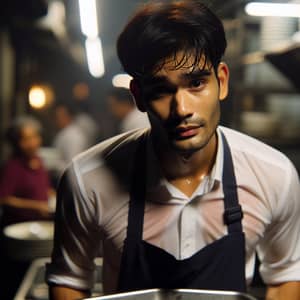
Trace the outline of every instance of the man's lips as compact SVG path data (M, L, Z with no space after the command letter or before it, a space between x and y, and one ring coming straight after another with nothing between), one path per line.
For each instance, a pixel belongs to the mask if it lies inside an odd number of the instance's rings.
M189 126L181 126L177 127L174 131L175 136L182 138L186 138L191 137L197 134L200 127L203 127L199 125L191 125Z

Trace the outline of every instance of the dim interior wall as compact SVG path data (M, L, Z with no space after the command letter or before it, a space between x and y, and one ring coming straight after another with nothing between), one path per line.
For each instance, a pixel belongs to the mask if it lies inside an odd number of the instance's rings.
M9 36L8 32L4 30L0 30L0 162L2 162L7 154L7 148L4 141L4 133L6 128L8 127L11 120L11 108L12 98L14 94L14 80L15 60L14 51L11 45Z

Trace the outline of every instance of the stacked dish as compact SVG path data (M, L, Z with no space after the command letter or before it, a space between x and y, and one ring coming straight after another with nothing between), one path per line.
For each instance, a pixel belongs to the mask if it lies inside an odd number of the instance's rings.
M52 248L53 244L53 238L54 226L53 222L47 221L36 221L32 222L26 222L13 224L8 226L4 228L4 245L7 255L11 258L17 260L25 261L29 261L39 257L47 257L51 255Z

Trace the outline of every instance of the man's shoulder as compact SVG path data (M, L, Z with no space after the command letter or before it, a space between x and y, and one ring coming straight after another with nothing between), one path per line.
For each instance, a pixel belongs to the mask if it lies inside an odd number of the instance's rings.
M287 156L278 150L258 139L250 136L244 133L228 128L220 126L220 129L224 134L233 153L233 156L238 155L249 159L253 161L254 160L257 162L261 162L282 168L286 168L286 166L290 164L290 162Z
M111 162L122 164L125 168L129 160L134 154L137 146L140 140L148 131L144 129L139 129L120 134L107 139L99 143L85 151L73 158L72 163L75 167L83 172L105 165Z

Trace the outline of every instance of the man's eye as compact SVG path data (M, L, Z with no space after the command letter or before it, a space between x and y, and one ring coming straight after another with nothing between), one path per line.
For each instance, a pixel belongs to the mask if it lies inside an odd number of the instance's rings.
M157 99L161 98L165 96L167 96L176 92L176 89L175 89L168 87L164 86L160 86L148 90L148 96L153 99Z
M154 90L146 94L146 97L149 101L158 100L167 95L167 93L162 91L156 91Z
M199 87L203 84L203 80L201 79L195 79L191 81L190 82L190 86L191 88L195 88Z

